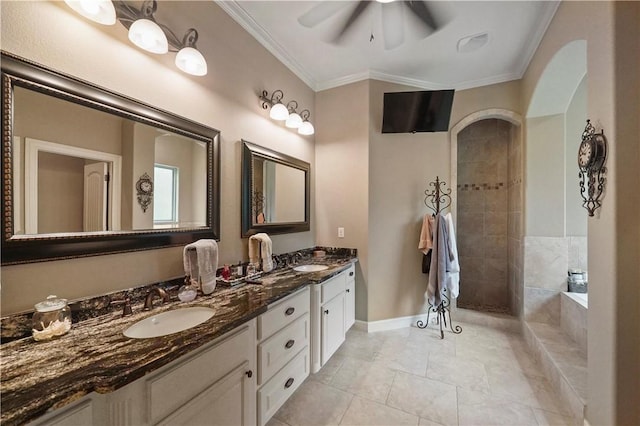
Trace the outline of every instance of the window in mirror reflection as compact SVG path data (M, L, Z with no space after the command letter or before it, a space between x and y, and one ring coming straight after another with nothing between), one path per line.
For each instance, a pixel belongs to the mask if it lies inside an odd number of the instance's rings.
M156 164L154 168L154 183L158 189L154 190L153 205L154 225L175 225L178 221L178 206L177 202L178 196L178 168L174 167Z

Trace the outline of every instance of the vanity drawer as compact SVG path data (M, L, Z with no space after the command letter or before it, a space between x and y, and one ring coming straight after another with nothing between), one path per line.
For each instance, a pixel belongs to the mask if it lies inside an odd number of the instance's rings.
M309 374L310 358L308 345L297 355L279 372L264 385L258 392L258 424L261 426L266 423L302 383Z
M355 266L352 264L348 269L344 271L345 277L346 275L346 280L347 284L351 282L355 282Z
M322 284L321 293L321 305L329 301L338 295L345 292L346 284L346 274L343 272Z
M258 340L262 340L267 338L286 326L294 320L302 315L309 312L310 302L309 289L305 288L299 292L279 302L258 318Z
M309 345L309 332L310 328L309 319L309 315L305 314L291 324L262 343L258 345L258 370L259 374L258 381L259 386L267 381L289 361L303 348Z

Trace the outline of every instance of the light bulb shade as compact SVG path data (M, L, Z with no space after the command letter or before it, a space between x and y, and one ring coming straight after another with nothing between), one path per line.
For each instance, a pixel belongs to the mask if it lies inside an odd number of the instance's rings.
M312 135L316 132L315 131L314 127L311 122L308 121L304 121L298 129L298 133L302 135Z
M98 23L105 25L114 25L116 22L116 15L115 8L111 0L65 0L65 3L75 11L84 17Z
M281 121L285 120L289 117L289 113L285 105L281 103L275 103L277 104L273 105L270 111L270 117L275 120Z
M197 76L203 76L207 74L207 64L205 59L201 53L196 49L192 47L183 47L177 54L175 60L176 66L181 70L186 73Z
M294 112L290 114L285 123L285 127L297 129L303 124L302 119L300 115Z
M130 26L128 35L131 42L142 49L152 53L160 54L164 54L168 52L168 42L165 34L158 24L148 19L138 19Z

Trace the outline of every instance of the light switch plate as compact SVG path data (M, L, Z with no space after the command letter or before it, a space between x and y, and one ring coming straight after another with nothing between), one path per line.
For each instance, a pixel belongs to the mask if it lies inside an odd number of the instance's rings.
M340 238L344 238L344 227L338 227L338 237Z

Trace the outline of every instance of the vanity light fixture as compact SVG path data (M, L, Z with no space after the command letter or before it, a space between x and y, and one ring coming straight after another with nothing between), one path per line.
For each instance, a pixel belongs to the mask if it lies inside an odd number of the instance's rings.
M306 109L299 113L295 112L299 104L294 100L289 101L286 105L283 102L284 93L280 90L274 90L270 96L268 91L263 90L259 98L263 109L271 108L270 113L270 117L275 120L281 121L285 121L285 126L293 129L297 129L299 134L304 135L313 135L315 131L313 125L308 120L310 116L310 112Z
M309 111L305 109L300 114L302 120L303 120L299 128L298 129L298 133L302 135L313 135L315 132L314 126L308 120L310 113Z
M95 22L106 25L111 25L118 21L128 30L128 37L131 42L142 49L152 53L164 54L170 51L177 54L175 61L177 67L182 71L191 75L202 76L207 74L207 64L205 58L197 49L195 44L198 38L197 29L189 28L181 41L170 28L156 21L153 15L157 9L157 0L145 0L140 9L124 1L108 0L64 0L72 9L83 16Z
M287 110L288 108L289 115L284 125L289 128L298 129L302 124L302 119L300 115L296 111L298 105L296 101L290 101L287 105Z

